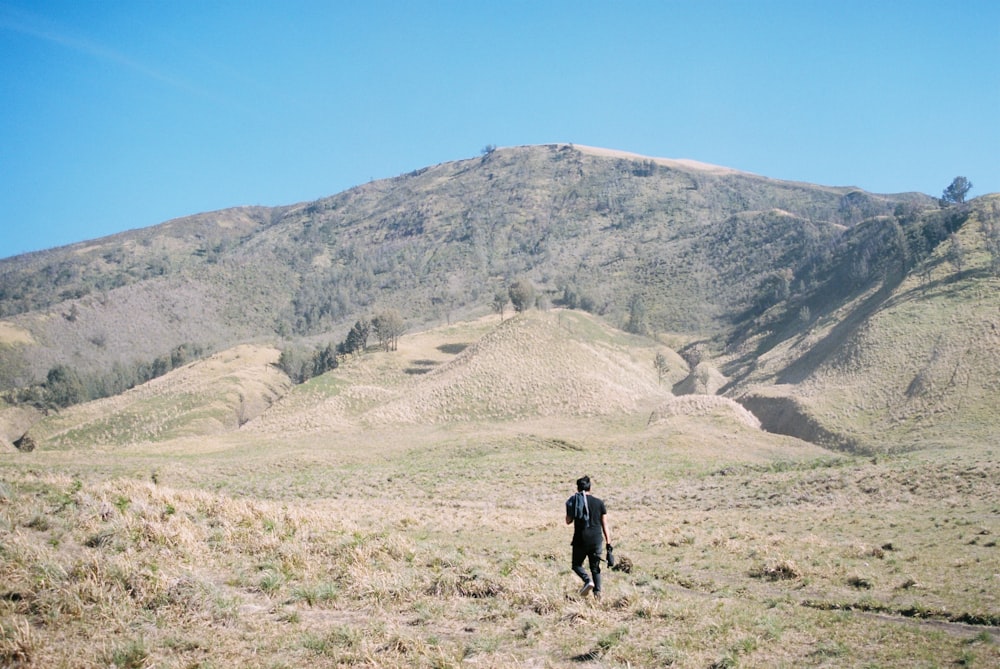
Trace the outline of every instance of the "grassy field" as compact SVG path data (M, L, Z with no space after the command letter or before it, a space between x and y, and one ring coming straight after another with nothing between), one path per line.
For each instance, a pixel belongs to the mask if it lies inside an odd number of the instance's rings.
M68 667L527 666L718 666L988 667L998 664L1000 471L994 450L984 449L920 452L876 461L840 456L721 420L709 423L678 420L649 429L636 420L419 427L297 439L289 443L229 436L120 450L37 452L3 460L0 493L1 658L6 666ZM563 524L562 503L582 473L589 473L607 503L617 552L632 563L631 572L607 572L604 600L580 599L569 566L570 530Z
M652 364L658 345L610 330L583 316L563 314L511 321L483 320L404 337L398 352L369 354L292 390L242 427L195 436L166 437L162 417L200 419L185 403L194 388L204 403L238 409L262 380L273 352L242 350L245 372L228 368L235 356L216 357L205 369L185 367L102 414L102 422L156 407L145 434L139 420L129 423L142 440L69 443L75 419L96 435L107 429L87 405L39 425L37 450L4 454L0 468L0 667L429 667L988 667L1000 665L1000 463L990 442L909 449L875 457L852 456L756 429L733 411L656 412L666 397ZM563 502L584 473L607 504L617 554L631 569L606 572L604 599L579 598L579 582L569 569L571 529L564 524Z

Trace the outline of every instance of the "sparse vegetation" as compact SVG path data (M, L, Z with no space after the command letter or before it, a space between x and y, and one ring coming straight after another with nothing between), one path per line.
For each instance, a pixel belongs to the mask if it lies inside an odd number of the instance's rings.
M651 396L662 392L654 362L663 346L618 332L577 311L529 312L499 324L492 317L401 337L397 351L348 357L342 365L290 391L256 418L221 433L116 442L97 437L106 426L63 432L90 404L48 418L37 450L0 461L0 525L7 533L0 564L7 593L0 600L4 660L37 665L185 666L229 662L278 666L337 661L404 667L448 664L576 666L584 658L623 665L806 664L834 656L839 664L918 662L940 665L972 649L981 663L1000 659L994 636L978 637L996 619L996 593L986 585L994 572L998 467L988 445L914 452L879 458L843 456L799 441L763 432L721 414L679 413L651 424L640 405L612 404L640 384ZM597 472L611 512L619 564L607 573L603 601L579 600L568 564L567 534L559 514L567 488L581 471ZM128 410L147 427L200 388L244 398L279 355L243 349L173 372L142 389L146 398ZM115 641L104 644L90 632L97 618ZM203 394L191 402L191 412L218 401ZM600 383L567 388L599 369ZM435 369L434 375L408 376L413 365ZM93 413L110 421L116 415L106 405ZM222 379L237 379L239 392L226 391Z
M610 158L570 146L491 150L478 159L433 167L299 207L215 213L108 241L0 262L0 304L20 315L0 327L0 377L13 384L40 373L36 401L86 397L114 353L143 351L158 376L121 394L48 412L2 406L0 432L9 452L0 462L0 664L7 666L504 666L928 666L1000 664L996 578L1000 467L996 458L1000 307L991 234L1000 210L993 195L939 209L930 198L812 187L659 161ZM569 485L587 471L609 506L618 560L600 601L577 598L561 510ZM196 331L207 345L279 336L283 349L245 344L204 357L193 349L162 357ZM127 312L153 342L121 344ZM532 289L515 296L505 277L519 277ZM54 342L80 359L72 365L49 348ZM949 256L956 244L964 251L958 272Z
M915 195L877 196L855 190L808 187L733 172L610 157L569 145L495 149L482 158L434 166L300 206L238 209L203 214L93 242L0 261L0 313L35 335L35 347L27 355L29 382L39 383L56 363L74 367L81 378L97 377L122 360L152 360L184 342L197 339L207 352L276 335L306 349L317 335L342 341L357 319L378 309L397 311L410 328L482 315L503 276L530 280L542 301L583 309L617 323L628 322L631 296L643 297L649 330L707 336L730 332L757 303L756 288L767 273L786 267L793 271L794 316L805 299L816 316L842 296L821 299L825 289L841 284L836 268L816 261L842 244L856 226L900 211L917 222L936 200ZM875 266L879 259L872 255L853 264ZM45 313L73 314L72 320L46 318Z
M945 664L970 649L987 666L1000 659L994 635L996 594L989 586L996 549L963 542L982 528L997 532L990 510L998 504L995 461L983 450L905 456L873 465L870 459L843 459L838 466L809 466L821 451L761 433L740 432L740 449L732 449L732 428L680 422L661 432L594 423L549 428L580 447L563 449L528 423L500 431L481 425L472 431L387 430L338 436L328 433L277 443L247 434L193 446L32 455L32 463L6 459L0 466L8 490L0 515L7 537L0 561L6 592L0 603L4 660L32 665L179 666L225 662L272 665L335 661L373 662L386 667L437 666L473 658L486 667L541 662L554 667L575 667L581 657L641 667L667 659L680 666L709 666L714 662L804 664L835 656L838 664ZM568 567L566 528L557 517L565 490L576 472L600 468L618 540L617 550L632 568L606 572L604 601L579 600ZM501 499L482 495L482 471L505 492ZM721 477L714 474L724 463L761 465ZM160 464L160 483L142 481L151 461ZM114 643L104 643L90 631L97 618ZM894 548L874 558L870 538ZM628 456L608 462L611 447ZM671 457L663 458L665 436L669 435ZM795 458L798 466L766 467ZM527 521L511 528L511 513ZM945 503L959 493L964 505ZM920 585L897 588L907 578Z

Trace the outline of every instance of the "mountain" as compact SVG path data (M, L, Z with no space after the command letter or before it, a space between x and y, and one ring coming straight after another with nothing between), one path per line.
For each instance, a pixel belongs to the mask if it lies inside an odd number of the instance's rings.
M918 434L948 442L957 424L971 437L993 434L990 420L982 420L1000 369L992 350L997 290L988 231L1000 218L996 196L949 208L922 194L879 195L852 188L786 182L700 163L650 158L569 144L495 149L477 158L447 163L361 186L314 202L276 208L252 207L202 214L67 247L0 260L0 385L10 389L44 381L53 368L68 369L80 380L82 397L105 395L201 357L245 344L286 349L341 341L354 321L391 309L401 314L410 333L490 314L493 297L518 279L531 281L542 305L583 309L611 325L654 337L681 368L671 371L676 392L718 393L751 408L766 427L839 448L873 451L884 437L897 446ZM466 392L471 378L433 369L406 395L372 408L371 420L394 420L411 414L440 420ZM499 419L545 414L566 383L510 384L508 392L523 395L521 406L501 410ZM490 379L488 332L450 363ZM536 342L560 336L558 327L516 344L527 362L514 379L551 360L531 357ZM622 389L620 411L647 411L659 391L655 382L631 405ZM623 371L600 357L581 363L605 383ZM457 411L490 414L491 408L459 402ZM551 367L546 378L568 380ZM585 384L571 391L574 397L588 393Z

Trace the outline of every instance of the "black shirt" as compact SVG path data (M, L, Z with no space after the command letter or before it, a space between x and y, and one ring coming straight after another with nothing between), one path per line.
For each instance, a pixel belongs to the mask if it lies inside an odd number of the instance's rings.
M572 542L574 545L580 543L591 545L600 545L603 540L602 517L607 514L605 503L599 498L587 494L586 498L589 511L589 520L579 519L574 519L574 533Z

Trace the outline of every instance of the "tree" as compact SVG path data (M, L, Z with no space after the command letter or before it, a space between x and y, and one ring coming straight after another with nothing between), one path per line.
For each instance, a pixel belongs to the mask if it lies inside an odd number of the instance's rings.
M398 339L405 330L403 320L399 313L393 310L388 310L377 315L371 322L371 328L374 335L375 335L384 351L393 351L397 350L398 344Z
M642 335L646 334L647 330L646 320L647 314L645 304L641 296L637 294L630 299L629 306L629 317L624 329L629 333Z
M569 285L564 287L563 296L560 303L567 308L572 309L578 309L580 300L577 291Z
M49 370L44 384L48 401L59 408L64 408L85 400L82 382L75 370L63 365L57 365Z
M298 351L291 349L283 349L279 357L278 367L287 374L293 383L298 384L302 383L306 380L305 365Z
M312 358L312 376L315 377L337 368L339 365L335 348L332 343L325 347L317 349Z
M973 184L964 176L957 176L952 182L943 192L941 200L943 204L959 204L963 203L968 192L973 188Z
M658 383L662 384L663 379L669 371L669 365L666 357L660 352L658 352L655 357L654 362L654 366L658 375Z
M949 262L960 275L964 267L965 256L966 254L965 249L960 239L957 234L953 233L949 237L950 242L947 254L947 258Z
M519 279L510 285L508 292L512 304L516 312L523 312L530 308L534 303L535 299L535 290L533 285L530 281L523 279Z
M495 294L491 305L495 313L498 313L502 323L504 319L504 311L509 300L508 293L501 290Z
M371 329L371 324L367 319L363 319L356 322L349 332L344 342L338 345L338 352L347 355L362 352L366 349L368 339Z

